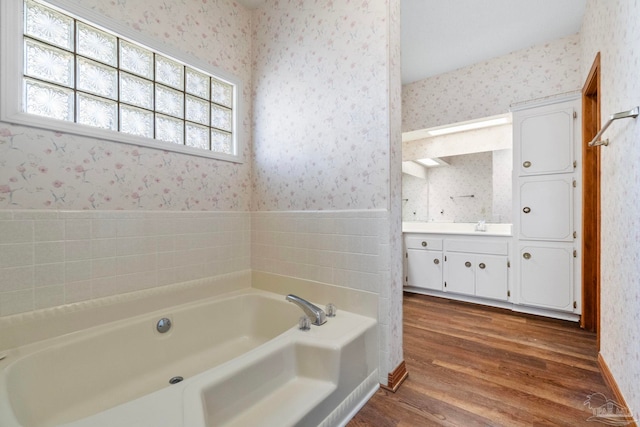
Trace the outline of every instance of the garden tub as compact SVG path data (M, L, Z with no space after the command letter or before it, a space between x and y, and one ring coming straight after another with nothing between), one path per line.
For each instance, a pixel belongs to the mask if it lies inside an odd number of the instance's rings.
M375 319L343 311L323 325L304 332L296 327L302 312L296 305L286 302L283 295L250 288L96 326L11 349L0 356L0 427L85 427L116 426L162 427L249 426L339 425L347 412L355 410L354 399L359 400L377 386L377 340ZM159 319L169 319L172 325L166 333L159 332L157 326Z

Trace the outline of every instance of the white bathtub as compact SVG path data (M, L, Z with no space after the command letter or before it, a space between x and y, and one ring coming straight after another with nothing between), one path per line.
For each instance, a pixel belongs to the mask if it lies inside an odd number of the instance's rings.
M128 427L283 426L340 425L346 413L354 410L363 396L377 386L377 336L375 319L341 310L324 325L305 332L297 329L297 321L302 312L298 307L285 301L282 295L249 288L190 303L112 322L4 351L5 358L0 361L0 426L5 427L105 427L124 426ZM172 329L163 335L156 331L156 321L166 316L172 320ZM168 380L177 376L184 376L184 381L171 385Z

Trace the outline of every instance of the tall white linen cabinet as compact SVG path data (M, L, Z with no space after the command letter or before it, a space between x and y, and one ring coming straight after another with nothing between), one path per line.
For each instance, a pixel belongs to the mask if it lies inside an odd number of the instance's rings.
M513 150L514 160L513 177L514 229L516 282L514 303L542 313L550 311L560 317L577 318L581 312L581 266L580 259L581 237L581 210L582 158L577 158L581 151L581 102L578 94L513 107Z

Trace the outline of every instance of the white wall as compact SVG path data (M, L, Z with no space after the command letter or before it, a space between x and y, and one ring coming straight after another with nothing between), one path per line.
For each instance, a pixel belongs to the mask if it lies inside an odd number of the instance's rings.
M604 136L610 139L610 146L601 149L601 207L601 352L636 419L640 413L640 308L640 216L637 211L640 204L640 120L626 119L613 123ZM612 114L640 105L640 3L629 0L602 1L590 0L587 4L581 35L583 60L580 72L580 81L585 81L597 52L601 52L601 112L603 122Z

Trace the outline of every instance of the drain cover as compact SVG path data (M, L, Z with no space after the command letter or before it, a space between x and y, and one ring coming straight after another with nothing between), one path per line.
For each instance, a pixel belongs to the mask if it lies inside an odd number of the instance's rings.
M172 377L169 381L170 384L176 384L182 381L183 381L184 378L181 376L174 376L176 377Z

